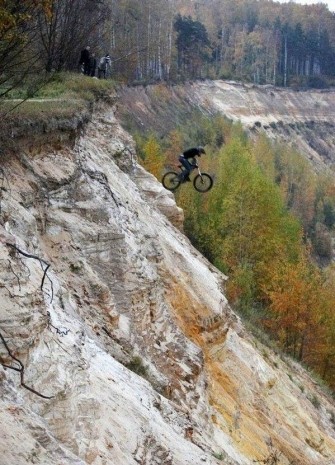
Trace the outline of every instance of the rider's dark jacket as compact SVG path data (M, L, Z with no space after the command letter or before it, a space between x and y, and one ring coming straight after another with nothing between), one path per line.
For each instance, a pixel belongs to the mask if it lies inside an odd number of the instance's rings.
M183 152L183 157L187 159L192 158L194 158L196 156L202 155L201 154L198 148L191 148Z

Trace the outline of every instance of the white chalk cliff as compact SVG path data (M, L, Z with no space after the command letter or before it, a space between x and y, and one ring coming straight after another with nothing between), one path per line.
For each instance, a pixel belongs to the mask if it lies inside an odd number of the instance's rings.
M335 404L300 366L291 361L284 360L250 336L225 299L225 277L194 249L182 231L183 212L175 205L174 197L137 163L133 140L120 126L111 107L98 110L74 145L55 150L46 145L40 150L24 148L2 160L0 235L0 346L0 465L136 465L212 465L216 464L249 465L256 463L290 465L335 465Z

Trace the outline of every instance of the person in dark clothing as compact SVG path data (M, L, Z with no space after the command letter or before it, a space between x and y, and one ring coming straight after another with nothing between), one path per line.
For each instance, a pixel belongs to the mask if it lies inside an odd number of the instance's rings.
M81 51L81 55L79 63L79 65L83 67L83 71L85 75L89 75L90 73L90 47L88 46L83 50Z
M182 182L190 181L189 175L192 170L197 166L197 163L195 157L198 156L200 157L201 155L206 153L203 147L200 146L198 147L191 148L185 151L179 156L179 160L182 165L185 168L182 172Z
M94 53L92 53L90 57L90 70L89 75L92 77L94 77L96 73L97 61L97 60Z

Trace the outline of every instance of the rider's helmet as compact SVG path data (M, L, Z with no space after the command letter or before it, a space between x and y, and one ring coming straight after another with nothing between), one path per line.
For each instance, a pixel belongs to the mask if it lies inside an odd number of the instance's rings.
M197 148L199 153L199 156L201 156L201 154L206 154L205 150L202 146L198 146Z

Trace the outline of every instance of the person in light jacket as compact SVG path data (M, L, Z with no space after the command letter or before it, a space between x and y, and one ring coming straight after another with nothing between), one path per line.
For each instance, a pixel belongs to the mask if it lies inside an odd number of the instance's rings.
M103 78L105 79L109 77L110 77L111 69L111 59L108 53L107 53L100 59L98 67L98 77L99 79Z

